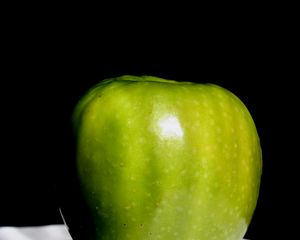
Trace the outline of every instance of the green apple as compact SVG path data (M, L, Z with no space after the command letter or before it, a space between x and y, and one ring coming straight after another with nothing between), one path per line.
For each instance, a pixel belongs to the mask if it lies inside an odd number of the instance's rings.
M259 138L252 118L244 104L233 94L224 88L211 84L201 84L168 80L150 76L123 76L112 79L104 80L90 90L79 102L74 112L74 125L77 142L77 169L82 191L95 225L95 234L92 240L149 240L241 240L247 229L257 203L262 169L262 158Z

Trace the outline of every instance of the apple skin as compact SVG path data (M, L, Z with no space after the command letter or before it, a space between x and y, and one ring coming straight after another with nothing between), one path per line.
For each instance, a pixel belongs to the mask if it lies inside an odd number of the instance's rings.
M80 186L94 223L95 227L93 236L85 239L102 240L146 240L151 239L174 240L241 240L246 232L257 203L262 169L262 157L259 138L252 118L244 104L228 90L212 84L200 84L188 82L179 82L148 76L124 76L116 78L104 80L90 90L76 106L73 117L77 143L77 167Z

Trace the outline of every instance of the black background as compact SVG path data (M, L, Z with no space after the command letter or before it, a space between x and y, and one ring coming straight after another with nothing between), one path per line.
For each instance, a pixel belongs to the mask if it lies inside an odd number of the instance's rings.
M169 24L162 26L162 32L156 32L147 25L131 31L112 27L91 29L72 27L67 23L54 30L46 23L46 32L43 24L31 29L19 22L17 29L7 38L4 72L1 85L1 127L0 226L29 226L61 223L59 212L58 186L68 174L68 165L72 158L72 153L70 117L74 107L80 97L92 86L103 79L125 74L142 75L152 75L180 81L208 82L218 84L228 89L238 96L246 105L254 118L261 140L263 155L263 173L259 201L252 221L246 236L252 239L269 239L283 234L285 239L297 233L296 223L293 217L297 210L296 165L297 157L295 153L296 145L297 101L297 87L293 70L295 66L294 57L294 48L290 44L289 31L283 28L279 34L277 27L257 28L242 24L230 32L226 25L208 32L193 27L190 32L178 32L176 25L171 31Z

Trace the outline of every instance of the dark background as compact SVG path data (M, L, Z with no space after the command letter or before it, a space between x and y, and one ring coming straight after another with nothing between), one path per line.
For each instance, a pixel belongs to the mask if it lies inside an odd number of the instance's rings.
M254 118L261 140L263 155L263 171L260 195L254 216L246 236L251 239L270 239L283 234L285 239L297 233L296 222L292 217L297 212L296 163L298 159L295 153L296 146L297 100L297 87L293 71L295 67L294 56L294 49L290 44L288 30L282 29L279 35L276 27L254 29L249 26L238 27L233 31L218 29L212 29L214 34L192 30L195 34L180 33L175 30L171 33L163 31L158 33L143 27L142 32L111 29L107 33L100 27L100 38L95 38L96 34L87 34L84 27L79 34L76 27L70 28L67 23L56 30L40 31L40 27L29 29L22 26L16 30L5 46L7 53L4 67L6 71L1 84L1 123L0 212L0 226L30 226L62 223L58 209L60 198L56 195L65 191L58 191L61 184L68 175L68 165L73 159L72 133L70 123L70 116L77 101L87 90L102 79L126 74L141 75L152 75L180 81L208 82L221 85L236 94L246 105ZM165 26L165 31L170 31L170 27ZM283 34L284 38L277 38Z

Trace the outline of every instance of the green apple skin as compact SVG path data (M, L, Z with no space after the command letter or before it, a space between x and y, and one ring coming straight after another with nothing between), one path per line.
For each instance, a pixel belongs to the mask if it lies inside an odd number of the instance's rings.
M74 124L77 142L77 165L79 178L84 197L91 212L95 226L95 240L160 240L241 240L246 232L257 203L262 169L262 158L259 138L252 118L243 103L228 90L212 84L200 84L188 82L179 82L148 76L124 76L102 81L88 92L80 101L74 111Z

